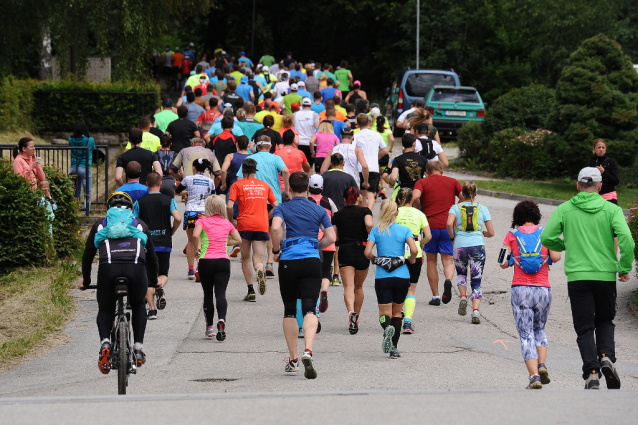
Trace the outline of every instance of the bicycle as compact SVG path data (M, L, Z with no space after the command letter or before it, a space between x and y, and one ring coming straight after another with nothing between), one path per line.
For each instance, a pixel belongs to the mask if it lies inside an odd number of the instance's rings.
M109 361L113 370L118 370L118 395L125 395L128 384L128 376L131 374L136 374L137 368L134 357L133 346L131 338L132 334L130 320L131 312L125 312L125 306L124 297L128 295L128 288L129 282L127 278L123 277L119 277L114 280L114 289L117 300L117 310L111 333L111 344L112 350L109 357ZM85 289L97 289L97 285L91 285Z

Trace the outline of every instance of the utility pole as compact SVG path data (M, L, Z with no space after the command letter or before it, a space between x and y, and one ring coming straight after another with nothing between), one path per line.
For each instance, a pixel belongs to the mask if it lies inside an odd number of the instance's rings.
M419 24L420 26L420 0L417 0L416 21L416 68L418 71L419 67L419 47L420 29Z

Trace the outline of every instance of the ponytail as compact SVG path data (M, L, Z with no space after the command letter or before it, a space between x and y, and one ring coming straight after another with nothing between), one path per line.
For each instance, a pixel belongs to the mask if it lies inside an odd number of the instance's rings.
M376 119L376 124L377 132L382 133L385 131L385 124L386 120L384 116L383 115L379 115Z
M351 206L356 204L360 194L360 190L355 187L349 187L344 191L344 195L343 195L345 202L346 200L346 205Z
M200 158L194 161L193 160L193 165L198 172L205 172L207 169L212 177L214 174L213 164L207 159L203 158Z
M411 204L413 196L412 189L408 188L404 188L400 189L397 195L397 201L399 205L399 206L403 206L407 204Z
M462 190L462 194L464 198L465 201L468 201L473 202L477 192L477 188L476 184L472 181L466 181L463 183Z

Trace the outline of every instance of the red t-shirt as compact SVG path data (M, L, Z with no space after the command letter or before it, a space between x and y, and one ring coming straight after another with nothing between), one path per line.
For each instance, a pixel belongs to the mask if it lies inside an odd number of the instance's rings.
M238 231L252 231L269 232L268 203L273 204L277 201L275 196L269 185L264 182L253 177L252 178L237 180L230 189L229 199L238 203L239 213L237 220Z
M414 186L414 190L418 190L422 193L420 199L423 212L426 216L431 229L445 229L450 209L455 204L456 198L462 192L462 187L456 179L442 175L434 174L435 175L418 180Z
M284 163L288 169L291 174L298 171L303 171L303 164L307 162L307 159L304 153L299 149L292 146L284 146L283 148L279 149L275 152L275 155L281 157ZM280 174L279 178L282 192L284 191L285 187L283 178Z
M520 267L515 264L513 267L514 271L512 286L531 286L550 287L548 275L549 268L548 264L544 264L538 272L534 274L526 274ZM516 238L512 232L508 232L503 242L503 243L511 248L511 254L514 256L519 256L520 252ZM534 225L522 226L517 228L523 233L532 233L537 230L538 226ZM549 255L549 250L543 246L541 249L541 255L545 256Z
M196 122L198 123L203 122L214 122L221 114L220 112L215 109L211 109L207 111L206 111L199 116Z

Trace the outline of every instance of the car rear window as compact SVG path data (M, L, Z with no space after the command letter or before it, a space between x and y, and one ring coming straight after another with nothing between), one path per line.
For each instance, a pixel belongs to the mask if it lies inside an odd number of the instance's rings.
M480 100L477 94L476 90L466 89L451 89L436 89L432 95L431 101L436 102L452 102L475 103L480 103Z
M421 73L419 74L410 74L407 79L405 87L408 96L417 97L425 97L433 86L438 85L457 85L452 75L432 73Z

